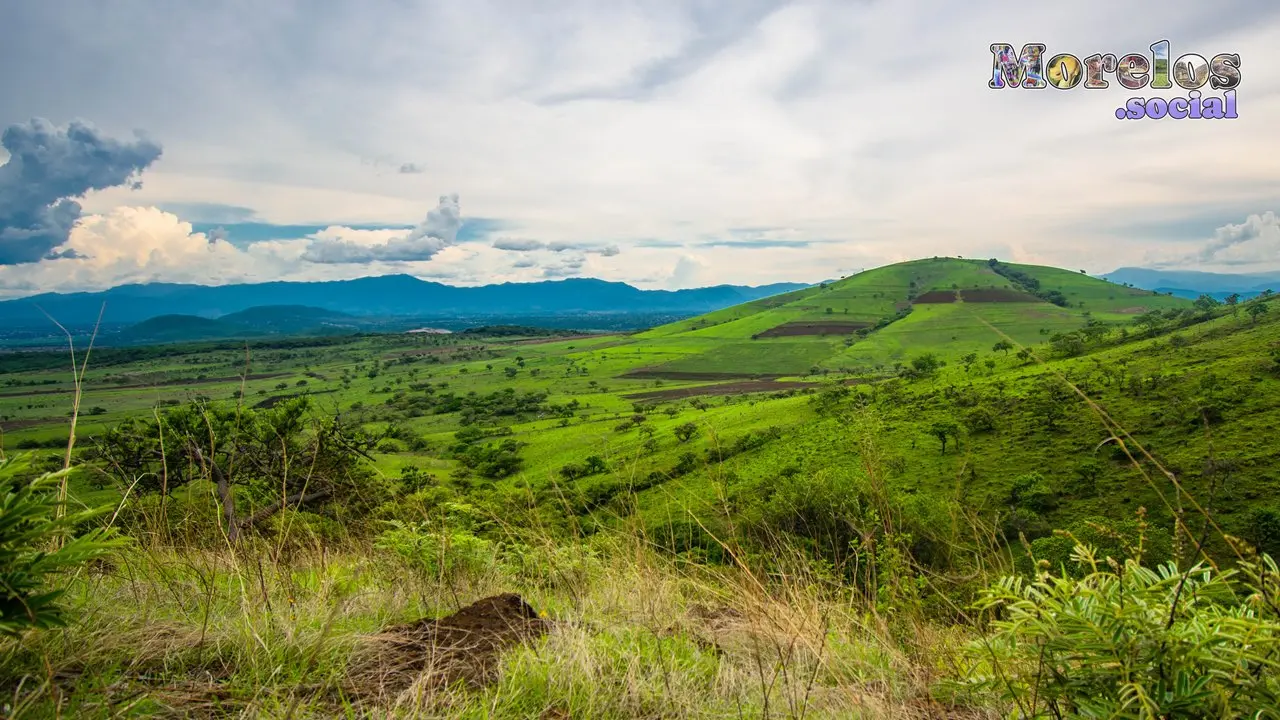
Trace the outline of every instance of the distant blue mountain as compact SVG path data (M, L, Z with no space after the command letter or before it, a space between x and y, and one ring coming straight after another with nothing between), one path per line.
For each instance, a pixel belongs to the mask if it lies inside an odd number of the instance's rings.
M1114 283L1129 284L1135 287L1194 299L1203 293L1221 299L1235 292L1246 298L1254 296L1268 289L1280 291L1280 272L1247 274L1233 274L1176 270L1161 270L1127 267L1118 269L1101 277Z
M781 283L755 287L727 285L674 291L638 289L624 283L590 279L572 279L527 283L507 283L475 287L456 287L403 275L390 275L339 281L309 282L276 282L214 286L160 283L125 285L100 292L60 294L55 292L0 303L0 326L10 328L49 326L47 313L65 325L83 326L94 323L104 303L103 324L133 324L166 314L216 318L263 306L301 306L364 317L539 317L592 314L649 313L698 314L808 286L800 283Z

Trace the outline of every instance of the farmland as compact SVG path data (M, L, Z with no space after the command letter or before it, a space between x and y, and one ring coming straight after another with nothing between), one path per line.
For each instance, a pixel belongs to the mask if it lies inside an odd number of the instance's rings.
M991 696L938 695L942 680L915 676L913 653L937 654L973 671L982 663L956 648L985 631L963 612L988 579L1028 570L1026 549L1067 563L1058 529L1105 540L1093 528L1106 524L1154 563L1202 555L1224 565L1237 560L1233 536L1273 553L1280 549L1280 447L1280 308L1269 295L1243 304L1194 303L1051 268L944 258L899 264L636 333L599 335L367 335L118 349L90 353L81 381L69 491L77 504L114 506L117 519L173 577L173 592L197 603L198 576L220 579L201 606L220 620L220 678L197 683L237 707L267 711L252 686L280 689L269 658L235 628L252 627L297 670L310 642L327 649L307 705L318 717L335 710L325 692L356 698L343 667L354 642L392 619L407 620L463 604L454 597L515 590L566 623L609 619L604 636L551 635L564 654L512 656L503 679L450 699L478 718L484 707L568 707L567 716L642 714L647 703L618 690L612 663L625 656L642 694L699 693L723 715L736 703L775 703L804 687L755 688L748 681L752 655L733 645L787 613L785 631L813 639L818 616L839 627L839 648L810 651L798 668L829 652L843 667L812 681L830 689L857 686L888 716L913 702L977 718L1000 703ZM63 466L76 384L67 353L0 354L0 425L4 451L22 457L9 471L23 477ZM118 650L90 654L58 641L88 630L73 626L8 660L10 672L35 674L45 660L136 688L157 707L182 706L167 692L192 686L190 658L140 675ZM135 619L117 605L131 590L123 575L107 575L100 586L74 585L71 595L85 610L126 626ZM219 516L230 512L244 533L239 548L271 548L273 568L245 575ZM332 612L336 645L321 642L330 631L238 607L297 602L316 618ZM682 617L674 658L646 646L644 626L662 614ZM513 568L537 548L557 555L578 580L553 580ZM552 684L534 693L520 684L551 667L603 689L600 698ZM665 690L654 664L663 658L688 664L681 680L702 689ZM379 587L374 597L333 606L338 587ZM156 590L168 627L199 628ZM821 700L829 717L848 716L853 706L835 689ZM459 560L435 562L422 548L444 536ZM617 583L640 583L653 590L653 607L644 600ZM92 695L66 689L72 708L90 708ZM226 490L200 467L222 461ZM45 688L31 702L50 709L57 693ZM588 657L600 667L568 669L569 657ZM696 678L728 672L730 687ZM864 611L880 629L856 630ZM958 683L961 670L935 670ZM849 678L879 676L874 687Z

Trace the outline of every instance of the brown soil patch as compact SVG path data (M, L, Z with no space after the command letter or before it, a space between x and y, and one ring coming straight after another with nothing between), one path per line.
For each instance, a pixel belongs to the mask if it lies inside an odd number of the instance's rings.
M800 382L796 381L780 382L769 380L753 380L711 385L677 388L643 392L625 395L625 399L638 400L672 400L700 396L713 396L768 392L815 387L817 383Z
M279 395L269 397L253 405L251 409L270 409L280 403L297 397L321 395L334 393L334 390L326 390L306 393Z
M423 620L390 628L372 638L363 655L354 662L351 678L358 686L378 695L396 694L423 680L429 688L446 686L460 681L472 687L481 687L496 679L501 654L521 643L545 635L550 624L539 617L537 612L518 595L509 593L484 598L444 618Z
M1136 306L1132 307L1129 307L1116 310L1114 312L1122 314L1128 314L1137 315L1145 313L1148 309L1143 306Z
M937 290L927 292L914 299L914 304L937 304L954 303L957 299L957 295L956 291L946 291Z
M594 334L583 335L570 335L523 339L512 341L496 339L488 341L493 344L508 345L533 345L560 342L565 342L573 340L592 340L603 337L611 337L622 335L622 333L604 333ZM598 346L592 346L591 350L603 347L611 347L615 344L603 344Z
M782 377L782 375L774 374L731 373L721 372L689 372L669 371L653 369L639 369L622 374L618 378L627 379L652 379L686 381L708 381L745 379L772 380Z
M700 396L714 396L772 392L819 387L824 383L817 382L758 380L726 383L641 392L625 395L625 399L654 401L675 400ZM854 378L844 380L842 384L849 385L864 384L870 380Z
M1027 293L1008 289L996 289L970 289L959 291L963 302L982 303L1015 302L1023 303L1043 301L1036 297Z
M844 335L851 334L861 329L872 327L869 323L862 322L818 321L810 322L789 322L769 329L755 336L759 338L799 336L830 335Z
M180 385L197 385L241 381L243 376L236 376L197 379L191 378L179 378L147 383L86 385L82 388L84 392L129 389L138 389ZM38 390L14 393L0 393L0 397L21 397L34 395L61 394L72 393L74 388ZM251 380L272 379L289 375L291 373L263 373L249 375L242 379Z
M0 422L0 428L5 432L16 432L28 428L42 425L58 423L65 424L69 422L69 417L57 417L32 418L17 420L11 420Z

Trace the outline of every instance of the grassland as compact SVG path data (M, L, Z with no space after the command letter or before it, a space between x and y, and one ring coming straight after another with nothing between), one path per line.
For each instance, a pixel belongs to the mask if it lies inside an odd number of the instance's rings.
M372 700L376 715L541 717L730 716L996 717L1012 707L991 696L959 698L940 689L980 669L959 647L985 631L966 611L985 582L1057 547L1053 530L1140 526L1156 557L1236 561L1229 535L1278 551L1280 456L1280 307L1266 297L1246 306L1200 306L1050 268L1011 265L1065 302L966 302L962 290L1026 290L982 261L935 259L897 265L640 333L556 339L401 335L102 352L85 365L71 494L77 504L106 505L138 542L112 568L71 585L80 623L9 648L0 668L32 686L4 685L28 716L133 714L360 715L369 711L346 666L376 629L441 613L493 592L517 591L556 623L546 641L506 654L498 682L430 697L394 692ZM243 547L229 548L218 532L217 485L204 476L160 496L92 453L124 421L148 422L186 407L225 407L267 422L302 397L315 412L381 437L370 449L369 515L351 523L334 495L252 529ZM75 383L65 354L0 354L0 421L4 452L23 457L7 471L20 476L62 466ZM771 327L834 318L867 322L867 333L752 339ZM439 556L462 558L446 567L419 544L406 551L388 523L449 540ZM245 517L269 505L281 492L248 477L235 502ZM513 464L484 464L473 451L510 441ZM927 292L956 292L955 302L912 303ZM684 397L638 401L627 396L674 390ZM750 393L720 395L717 388L749 381Z

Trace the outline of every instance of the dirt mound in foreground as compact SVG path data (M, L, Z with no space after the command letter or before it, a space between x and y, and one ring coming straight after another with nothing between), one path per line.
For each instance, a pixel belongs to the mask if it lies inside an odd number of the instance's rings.
M395 694L408 688L421 678L428 686L442 686L461 681L473 687L483 686L496 678L499 659L503 652L522 643L542 636L549 630L549 623L539 617L537 612L518 595L508 593L484 598L444 618L420 620L409 624L391 627L371 638L368 646L353 666L358 685L377 694Z

